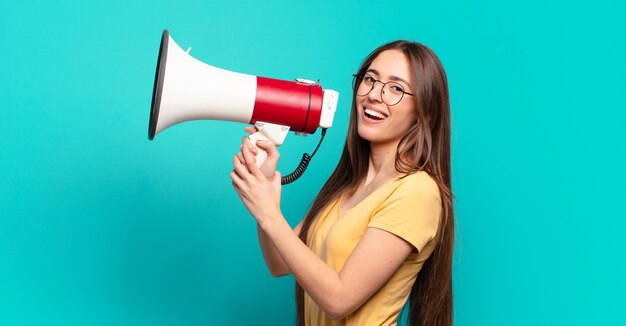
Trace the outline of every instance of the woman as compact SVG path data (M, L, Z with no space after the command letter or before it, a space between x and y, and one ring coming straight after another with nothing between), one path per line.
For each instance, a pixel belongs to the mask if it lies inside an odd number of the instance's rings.
M451 273L454 224L450 172L450 113L446 75L440 62L432 51L418 42L396 41L377 48L365 60L355 76L352 108L346 143L337 167L316 198L304 219L292 230L280 211L280 174L275 171L278 153L272 144L258 141L257 146L268 152L268 159L260 169L256 167L254 157L256 150L245 137L239 154L234 159L234 170L231 174L234 188L257 222L260 245L268 268L274 277L292 273L297 282L298 325L395 325L402 308L410 297L409 321L413 325L452 325L452 296Z

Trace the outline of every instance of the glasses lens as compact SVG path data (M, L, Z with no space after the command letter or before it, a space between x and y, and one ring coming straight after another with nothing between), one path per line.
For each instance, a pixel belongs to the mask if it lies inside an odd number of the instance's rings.
M394 105L400 102L404 94L404 89L400 84L393 82L388 82L383 89L383 101L388 105Z
M375 80L371 75L367 74L362 77L358 78L357 77L357 82L361 81L360 82L357 89L357 95L362 96L364 96L368 94L372 89L375 83Z

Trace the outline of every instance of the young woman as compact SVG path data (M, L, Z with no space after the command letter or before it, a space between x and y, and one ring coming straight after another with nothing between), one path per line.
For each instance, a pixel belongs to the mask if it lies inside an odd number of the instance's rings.
M365 60L355 75L352 108L345 147L337 167L316 198L304 219L292 230L280 211L280 175L275 169L279 154L271 143L258 142L256 146L268 152L268 158L260 169L254 164L256 151L245 136L239 155L234 158L233 185L245 205L257 222L259 241L268 268L275 277L292 273L297 282L298 325L395 325L405 303L410 298L409 322L413 325L451 325L453 319L451 274L454 224L450 172L450 110L446 75L439 60L429 48L415 42L397 41L378 47Z

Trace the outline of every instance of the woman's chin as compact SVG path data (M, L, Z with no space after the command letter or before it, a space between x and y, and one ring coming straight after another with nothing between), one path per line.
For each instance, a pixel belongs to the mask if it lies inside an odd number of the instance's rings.
M386 141L385 137L381 134L379 130L373 130L370 128L361 125L358 129L358 133L361 138L370 142L376 143L380 142L384 142Z
M358 129L358 133L360 137L368 141L371 141L376 139L376 134L375 130L372 130L366 126L362 125L364 124L359 124Z

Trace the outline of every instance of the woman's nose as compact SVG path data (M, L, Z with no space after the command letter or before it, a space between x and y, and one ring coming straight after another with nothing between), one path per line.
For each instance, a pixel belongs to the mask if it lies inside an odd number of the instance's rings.
M384 84L377 82L375 82L373 86L368 95L368 99L372 101L381 102L382 104L382 96ZM379 89L379 85L380 83L380 87Z

